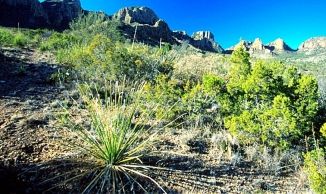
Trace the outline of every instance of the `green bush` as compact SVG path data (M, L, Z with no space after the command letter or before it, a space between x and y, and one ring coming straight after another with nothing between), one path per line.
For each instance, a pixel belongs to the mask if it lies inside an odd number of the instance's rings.
M35 46L39 44L40 40L40 36L43 31L44 30L36 30L24 29L20 29L18 32L16 29L4 28L0 28L0 45L5 46L25 47L26 46Z
M309 184L311 189L316 193L321 194L325 194L326 192L326 165L325 150L320 148L312 151L305 154L304 159L305 157L304 164L304 169L308 176Z
M227 92L223 95L230 98L225 102L226 106L220 100L220 107L227 107L231 110L225 110L226 114L225 125L230 131L235 136L244 144L251 144L257 141L272 147L278 147L286 150L293 143L298 141L311 130L311 127L318 110L318 87L316 79L313 76L300 74L297 69L291 66L286 66L279 62L273 62L257 61L251 64L249 56L242 48L235 51L231 58L232 66L228 75L229 79L226 83Z
M69 32L77 36L82 37L87 40L91 39L92 37L97 35L101 35L115 42L115 41L119 41L123 40L122 34L119 29L120 23L118 20L110 19L103 13L87 13L89 14L82 15L70 24L70 30Z
M326 123L324 123L321 128L320 131L323 137L326 138Z
M81 40L81 38L77 38L77 37L71 34L65 33L60 33L54 32L51 36L42 41L40 45L39 46L40 50L43 51L51 50L53 51L59 49L68 48L73 45L76 44L78 44Z
M13 33L6 29L0 29L0 45L2 46L6 46L11 45L14 38L14 37Z
M28 44L28 40L27 38L23 33L19 32L20 33L15 34L13 41L13 45L17 46L22 47L26 46Z
M159 76L154 82L145 85L143 100L145 105L152 106L151 110L155 110L155 119L162 119L170 121L177 119L177 124L183 124L189 126L202 126L209 125L212 127L217 125L222 126L221 116L218 109L215 90L218 86L211 84L216 84L215 80L222 81L222 80L213 75L205 75L204 83L198 82L198 83L187 80L181 80L165 76Z
M143 102L142 103L142 107L143 111L146 110L152 110L155 112L151 115L155 119L169 120L169 121L173 120L178 117L178 115L182 114L180 111L181 104L181 100L180 98L183 92L183 88L179 85L177 80L170 79L167 75L159 75L155 80L155 82L145 84L144 88L144 92L142 98Z
M59 62L74 68L80 73L83 79L97 81L101 81L99 78L103 79L102 81L107 80L113 80L124 79L136 81L151 80L155 80L156 77L161 74L168 74L172 72L172 60L167 55L158 53L156 49L142 45L135 45L133 46L114 41L101 35L96 35L88 42L84 44L76 44L68 48L60 49L57 53L57 58Z

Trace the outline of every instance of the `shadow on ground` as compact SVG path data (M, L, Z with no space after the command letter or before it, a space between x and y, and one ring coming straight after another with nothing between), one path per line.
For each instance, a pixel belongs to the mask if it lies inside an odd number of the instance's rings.
M33 51L27 50L10 50L8 51L0 50L0 98L11 97L16 97L20 98L24 100L31 97L40 97L49 93L55 92L54 90L53 83L50 78L52 74L58 70L54 64L32 63L26 59L26 55L31 55ZM9 53L4 56L4 52Z

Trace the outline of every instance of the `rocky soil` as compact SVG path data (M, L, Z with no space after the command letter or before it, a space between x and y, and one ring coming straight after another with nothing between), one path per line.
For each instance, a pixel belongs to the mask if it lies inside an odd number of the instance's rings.
M41 54L34 50L2 49L0 59L0 184L0 194L13 193L42 193L54 184L41 184L44 179L48 179L55 174L61 173L70 167L63 161L55 161L63 151L62 145L56 144L56 139L62 131L55 124L55 112L59 107L60 101L67 98L69 92L56 84L50 79L51 75L57 71L58 65L52 64L50 55ZM168 169L150 172L170 193L250 193L254 192L281 193L291 192L296 193L304 192L305 188L298 174L289 173L276 176L268 172L262 171L250 162L243 161L239 162L221 161L218 157L218 153L213 150L206 138L202 140L188 134L197 134L184 129L177 131L169 131L161 135L159 144L154 148L156 152L143 161L148 164L157 165ZM72 189L68 187L51 191L51 193L66 193ZM46 163L48 168L43 168Z
M18 180L17 174L24 168L39 162L47 160L50 156L48 138L55 133L51 124L51 120L53 120L52 107L57 105L55 103L62 95L62 90L53 83L50 78L51 74L55 72L57 67L49 63L48 56L39 54L32 50L2 49L0 59L0 154L0 181L3 186L0 187L0 193L25 193L25 185Z

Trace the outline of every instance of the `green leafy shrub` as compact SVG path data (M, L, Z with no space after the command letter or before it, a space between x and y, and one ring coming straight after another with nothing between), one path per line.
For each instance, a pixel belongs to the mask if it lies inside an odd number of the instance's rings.
M115 42L123 40L121 33L119 29L120 23L118 20L110 19L103 13L87 13L89 14L82 15L74 21L70 23L70 33L71 33L77 36L82 37L87 40L91 39L92 37L97 35L101 35Z
M326 138L326 123L324 123L321 128L320 131L323 137Z
M28 44L28 40L27 38L23 33L19 32L20 33L15 34L13 41L13 45L17 46L22 47L26 46Z
M319 194L325 194L326 192L326 165L325 150L320 148L315 150L314 150L305 154L304 167L305 172L307 173L310 187L313 191Z
M60 33L54 32L51 36L42 41L39 47L41 51L54 50L65 48L67 48L71 46L80 42L81 40L81 38L79 38L71 34L65 33Z
M14 37L13 33L6 29L0 29L0 45L3 46L7 46L12 44L12 39L13 41Z
M225 120L225 125L230 131L235 136L244 144L251 144L259 140L259 142L275 148L276 147L286 149L294 142L298 140L309 132L318 110L318 87L316 79L313 76L300 74L294 67L285 65L278 62L270 62L258 61L251 64L249 56L242 48L235 51L231 58L232 66L228 75L229 79L225 86L227 89L225 96L230 98L227 102L231 103L230 109L223 112L229 112Z
M218 80L217 82L222 80L213 75L209 75L205 76L204 84L200 82L196 83L189 80L181 80L162 75L158 77L153 83L149 83L145 86L143 99L145 105L149 105L156 108L156 119L161 118L170 121L178 118L178 122L189 126L202 126L209 125L213 127L217 125L221 126L221 117L217 106L216 95L213 91L218 87L214 81Z
M178 115L182 114L180 111L181 100L181 96L183 92L183 88L179 84L177 80L171 80L167 75L161 75L156 78L155 82L145 84L144 88L144 92L142 97L143 105L142 110L154 110L154 114L151 115L154 119L173 120L178 117Z
M65 64L78 70L83 79L91 79L94 81L100 81L99 78L111 80L126 79L135 81L148 80L155 80L156 77L161 74L169 74L172 70L172 59L168 57L168 55L158 53L156 49L142 45L136 45L132 46L118 42L113 42L112 40L101 35L95 35L91 41L86 44L76 44L66 49L59 50L57 54L57 58L59 62Z

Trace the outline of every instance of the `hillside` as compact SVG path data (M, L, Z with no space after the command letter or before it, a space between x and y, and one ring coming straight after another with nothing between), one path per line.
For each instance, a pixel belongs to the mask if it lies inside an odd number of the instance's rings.
M41 3L33 0L0 1L0 8L7 11L0 13L0 25L12 27L0 27L0 178L1 184L0 193L146 193L324 193L325 187L326 111L325 46L323 37L317 37L307 40L297 49L290 48L286 42L280 38L266 45L257 37L253 42L242 40L230 49L223 49L215 40L219 39L208 31L199 31L190 36L181 31L174 31L148 7L129 7L120 9L116 14L109 16L104 13L83 11L78 0L47 0ZM3 21L9 14L13 22ZM9 10L24 11L23 15ZM21 19L22 15L29 18L27 22ZM76 12L86 13L77 17ZM21 27L14 26L19 20Z

